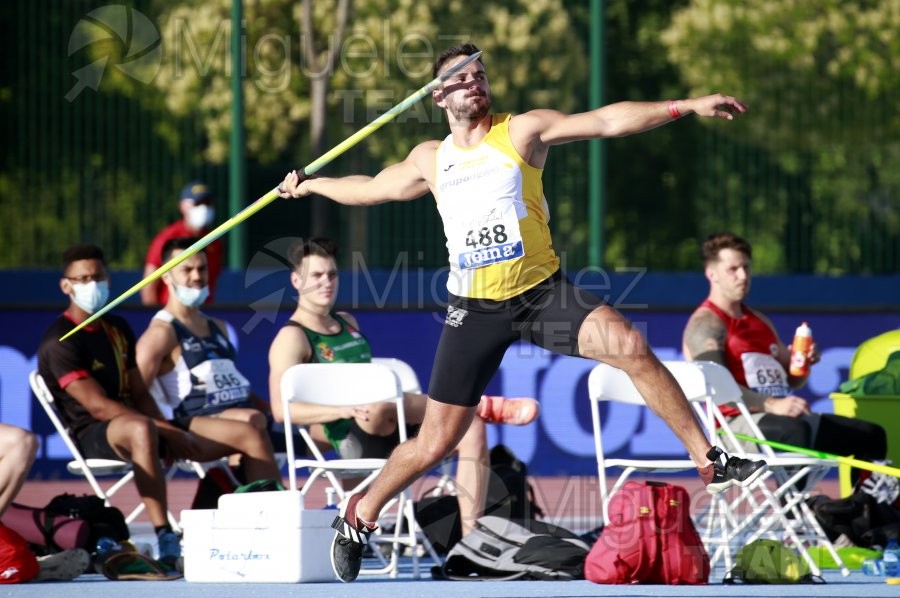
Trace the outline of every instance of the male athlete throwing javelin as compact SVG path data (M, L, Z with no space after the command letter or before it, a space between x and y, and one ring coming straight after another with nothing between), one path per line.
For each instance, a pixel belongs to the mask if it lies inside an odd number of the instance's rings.
M710 492L719 492L735 484L748 485L766 470L767 463L730 457L708 443L676 381L651 351L642 335L619 313L594 294L575 286L560 273L559 260L552 246L540 176L551 146L578 140L624 136L649 130L689 113L729 120L747 108L735 98L719 94L671 102L621 102L583 113L569 115L543 108L518 115L491 113L491 93L483 62L478 59L452 76L432 93L434 101L446 112L451 133L442 141L427 141L415 147L404 161L387 167L375 176L307 179L291 171L280 186L282 198L318 194L347 205L371 205L393 200L411 200L432 192L443 221L450 261L449 305L430 380L427 409L418 436L398 446L366 494L349 496L336 519L331 559L336 575L347 583L358 576L363 548L385 503L451 452L468 429L483 391L498 368L508 346L524 339L554 352L601 361L626 371L654 413L661 417L684 444ZM462 44L444 51L434 62L435 76L479 51L473 44Z

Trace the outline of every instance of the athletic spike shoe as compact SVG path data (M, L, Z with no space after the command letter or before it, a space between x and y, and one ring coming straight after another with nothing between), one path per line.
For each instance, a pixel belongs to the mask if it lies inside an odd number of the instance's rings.
M83 549L77 548L37 557L39 570L36 581L64 581L71 580L86 572L90 564L90 555Z
M745 487L752 483L768 470L768 464L762 460L754 461L737 457L730 457L718 447L712 447L705 456L713 462L706 466L697 468L701 478L706 485L707 491L711 494L717 494L734 485Z
M483 395L477 407L477 415L487 423L494 423L520 426L530 424L538 417L540 410L540 404L533 398L507 398L500 396Z
M334 573L344 583L353 581L358 577L361 565L363 549L368 543L369 537L375 528L370 528L358 521L356 514L356 507L363 494L354 494L344 501L339 515L335 517L331 527L336 531L331 547L331 562Z

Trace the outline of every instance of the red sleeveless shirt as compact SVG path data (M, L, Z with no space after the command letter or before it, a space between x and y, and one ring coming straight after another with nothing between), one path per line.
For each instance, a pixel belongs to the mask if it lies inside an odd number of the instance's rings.
M731 317L707 299L700 305L711 311L725 323L727 331L724 350L725 365L738 383L756 392L770 396L779 397L787 396L791 392L786 371L777 358L779 344L777 337L770 327L742 303L741 308L743 315L738 318Z

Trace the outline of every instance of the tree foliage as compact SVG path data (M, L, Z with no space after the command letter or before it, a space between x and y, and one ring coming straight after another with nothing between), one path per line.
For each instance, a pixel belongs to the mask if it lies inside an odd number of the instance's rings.
M900 181L899 4L894 0L791 0L748 4L706 0L605 0L606 102L676 98L722 90L750 102L751 113L731 124L690 117L642 135L605 141L607 164L605 204L605 267L696 270L698 240L713 230L732 229L754 241L757 271L894 272L900 265ZM73 53L66 45L76 27L97 7L88 0L15 0L2 7L10 75L0 94L9 138L0 175L0 208L8 217L0 228L4 265L53 266L64 245L89 239L105 246L117 267L139 267L148 239L177 213L174 198L185 181L200 177L220 193L219 213L224 215L230 128L230 0L130 0L124 4L146 15L162 35L162 65L151 73L135 72L130 34L99 41ZM540 106L572 111L589 110L589 5L582 0L485 0L479 3L394 0L256 0L245 2L243 88L246 100L248 190L268 190L286 169L308 163L323 151L312 139L320 126L326 148L339 142L431 79L430 64L441 48L466 40L483 47L498 111L519 112ZM418 266L437 267L445 260L442 235L430 201L337 210L332 235L351 248L364 250L372 265L391 266L401 251L424 249ZM543 177L556 241L573 268L583 267L592 226L587 216L588 143L553 148ZM403 156L418 142L447 135L442 113L426 99L328 166L323 174L370 173ZM306 235L315 203L278 202L247 223L251 249L277 236ZM102 84L68 100L74 74L92 62L105 65ZM315 82L328 80L322 120L314 117ZM347 6L347 27L340 36L343 7Z
M873 0L862 2L788 0L764 3L727 3L714 0L695 0L675 14L661 38L691 93L703 93L711 88L738 95L749 103L752 111L740 126L723 130L736 146L751 145L758 149L737 153L737 159L763 155L771 170L730 174L729 196L720 198L724 203L738 199L748 217L744 224L764 242L759 255L776 268L827 273L867 267L885 272L896 267L897 236L900 232L900 143L900 93L900 5L894 0ZM785 181L788 185L766 185L772 178ZM724 221L707 213L707 224ZM805 243L808 251L797 251ZM721 215L733 219L734 213Z
M308 130L311 111L310 80L324 73L330 78L332 90L327 99L333 143L391 107L431 79L431 62L442 49L460 41L472 41L484 49L500 109L511 109L549 104L571 110L574 87L583 82L587 63L581 41L572 35L569 18L560 0L489 0L480 4L480 18L472 19L471 6L459 1L438 4L401 0L378 0L351 2L350 23L344 40L335 40L337 0L312 2L312 28L305 22L301 3L288 0L265 0L246 4L243 31L245 43L244 85L248 157L268 163L286 153L294 158L309 159L307 145L298 143ZM201 120L207 137L206 159L217 163L226 160L230 125L230 0L194 0L166 6L158 17L166 56L154 83L170 116ZM366 147L378 160L392 160L405 155L423 128L440 123L440 112L427 100L396 120L413 126L396 126L371 138ZM147 93L130 78L117 76L117 85L133 93ZM309 57L311 46L320 54L335 53L334 65ZM308 31L313 30L315 39L310 42ZM174 143L178 131L170 131Z

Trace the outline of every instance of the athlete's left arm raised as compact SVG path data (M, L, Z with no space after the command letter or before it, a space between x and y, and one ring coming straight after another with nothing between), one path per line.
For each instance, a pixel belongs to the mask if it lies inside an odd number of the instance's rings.
M648 102L623 101L583 113L567 114L552 110L535 110L527 113L538 128L540 141L547 145L556 145L573 141L590 139L627 136L649 130L674 120L670 110L670 101ZM680 115L695 114L705 117L713 117L730 120L747 110L747 106L732 96L714 94L706 96L675 101L673 106Z

